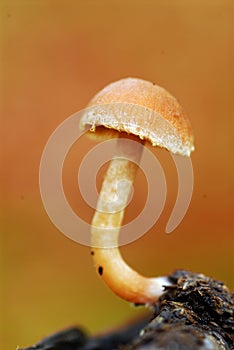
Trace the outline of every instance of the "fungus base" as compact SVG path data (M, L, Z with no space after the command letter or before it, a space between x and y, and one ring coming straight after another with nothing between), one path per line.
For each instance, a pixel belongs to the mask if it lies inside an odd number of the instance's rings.
M23 350L95 350L99 349L106 350L167 350L171 349L186 350L234 350L234 296L228 288L221 282L214 280L203 275L180 270L169 276L172 284L156 304L152 305L153 314L150 320L148 318L138 321L131 325L101 336L88 337L83 330L76 328L71 328L55 334L46 338L34 346Z

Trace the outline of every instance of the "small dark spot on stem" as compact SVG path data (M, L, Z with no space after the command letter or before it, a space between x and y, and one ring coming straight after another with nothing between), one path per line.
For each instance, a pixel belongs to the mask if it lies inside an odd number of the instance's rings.
M156 85L156 83L154 82L151 83L154 85Z
M104 267L100 266L99 265L98 270L99 275L102 275L103 273L103 268Z
M94 251L91 251L91 255L94 255L95 254Z

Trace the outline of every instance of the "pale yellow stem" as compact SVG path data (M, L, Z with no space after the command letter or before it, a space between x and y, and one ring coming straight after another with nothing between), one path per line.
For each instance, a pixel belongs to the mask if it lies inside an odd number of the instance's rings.
M99 274L112 291L124 299L137 304L148 304L156 301L164 290L163 286L170 284L166 277L152 278L145 277L139 274L126 264L121 255L118 248L118 238L124 214L124 210L127 204L131 191L131 187L135 179L138 168L138 166L134 161L139 163L141 156L143 147L135 142L126 142L120 137L117 142L116 155L111 162L108 169L103 182L96 210L92 222L92 253L96 269ZM139 139L128 135L128 139L139 140Z

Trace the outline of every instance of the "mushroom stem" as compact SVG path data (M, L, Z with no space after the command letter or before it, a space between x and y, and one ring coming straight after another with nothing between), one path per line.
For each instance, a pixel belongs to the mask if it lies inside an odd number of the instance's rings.
M161 296L165 286L170 284L166 277L150 278L145 277L139 274L135 271L124 261L118 248L118 238L124 214L124 210L128 202L131 192L131 188L137 174L138 166L142 153L143 148L139 141L139 138L133 135L124 134L127 141L132 140L139 142L126 142L120 133L120 137L117 141L116 154L112 160L106 173L102 186L98 201L97 208L92 221L92 227L91 231L92 239L92 253L96 269L99 274L105 282L112 290L116 294L126 300L138 304L150 304L156 301Z

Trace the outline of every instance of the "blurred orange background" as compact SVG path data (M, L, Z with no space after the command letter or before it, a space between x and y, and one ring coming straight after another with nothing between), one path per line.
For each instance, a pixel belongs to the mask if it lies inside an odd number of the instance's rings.
M115 0L51 1L3 1L1 5L2 79L1 146L1 210L3 214L1 233L3 262L1 271L2 307L2 348L7 349L30 345L49 333L72 324L81 325L93 333L118 325L141 312L113 295L98 278L93 268L89 249L68 239L53 226L44 210L40 196L38 178L40 158L44 147L53 130L65 119L85 106L95 93L108 83L128 76L144 78L164 87L177 97L189 115L195 133L196 150L192 157L195 180L193 196L189 210L179 227L170 235L164 234L166 223L176 199L176 172L165 151L155 151L163 163L168 182L168 196L165 210L154 228L139 240L121 249L126 260L139 271L146 275L158 275L167 274L178 267L204 273L224 281L230 288L234 287L233 269L234 223L233 219L234 195L234 182L232 146L233 142L234 26L234 2L230 0L216 1ZM89 212L79 197L75 176L81 159L80 148L83 153L92 146L89 140L82 140L82 145L75 145L69 155L65 168L64 182L70 202L78 214L90 221L93 211ZM141 201L141 185L146 181L140 173L136 183L135 204ZM128 215L134 215L131 208Z

